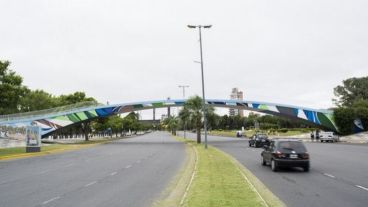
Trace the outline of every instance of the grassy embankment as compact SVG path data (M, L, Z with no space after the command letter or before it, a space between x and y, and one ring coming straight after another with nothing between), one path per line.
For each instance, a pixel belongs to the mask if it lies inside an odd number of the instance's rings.
M3 148L0 149L0 160L18 158L36 156L59 152L71 150L74 150L98 144L102 144L117 139L100 139L96 140L84 141L79 141L74 143L60 144L61 143L55 144L51 144L43 146L41 146L41 152L30 153L26 153L26 151L25 147Z
M284 204L275 196L253 175L234 159L225 153L217 149L210 146L207 150L201 144L197 144L193 141L177 138L177 139L186 143L196 153L190 153L190 156L196 156L195 162L191 162L193 166L184 166L188 169L192 169L190 173L180 173L180 177L186 179L185 183L181 180L174 182L168 191L173 192L183 192L181 193L175 193L177 197L169 196L168 199L155 203L155 206L167 207L172 206L201 207L211 207L215 206L228 207L251 206L249 207L264 206L284 206ZM177 191L178 188L182 190Z
M310 132L308 130L292 129L288 129L290 130L271 133L263 132L266 133L270 136L294 136L304 134ZM211 135L219 136L236 137L236 134L237 130L213 130L208 132ZM255 132L254 130L246 130L245 133L246 137L248 137L252 136Z

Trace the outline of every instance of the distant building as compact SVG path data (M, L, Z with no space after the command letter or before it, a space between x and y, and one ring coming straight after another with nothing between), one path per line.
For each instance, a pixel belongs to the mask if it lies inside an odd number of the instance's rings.
M231 93L230 95L230 99L235 100L243 100L243 92L239 90L237 89L239 88L233 88ZM244 114L243 110L239 109L235 109L231 108L229 110L229 115L232 116L240 115L242 118L244 115Z

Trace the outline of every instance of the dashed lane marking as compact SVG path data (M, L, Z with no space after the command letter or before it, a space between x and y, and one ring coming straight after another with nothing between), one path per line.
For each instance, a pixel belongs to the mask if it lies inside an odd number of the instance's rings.
M58 196L56 197L55 197L43 202L42 205L45 205L56 200L60 199L62 197Z
M109 175L113 176L117 174L117 172L113 172Z
M72 163L64 165L64 167L70 167L74 164Z
M97 181L95 181L90 183L89 183L84 186L87 187L88 187L97 183Z
M368 188L358 185L354 185L357 187L366 191L368 191Z
M331 178L335 178L336 177L332 175L327 173L323 173L323 175L324 175Z
M129 165L125 167L127 169L132 167L132 165Z

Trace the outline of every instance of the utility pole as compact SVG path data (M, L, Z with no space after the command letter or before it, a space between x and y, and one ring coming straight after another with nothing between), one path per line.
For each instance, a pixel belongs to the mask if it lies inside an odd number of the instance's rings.
M207 123L206 112L205 97L205 93L204 78L203 59L202 39L201 32L201 28L208 29L212 27L212 25L187 25L189 29L190 28L193 29L198 28L199 30L200 49L200 54L201 62L200 60L201 66L202 84L202 106L204 122L205 141L205 149L207 149Z
M171 115L171 110L169 105L167 108L167 117L169 118ZM168 97L167 100L168 101L172 98Z
M183 99L185 99L185 88L188 88L190 86L188 85L180 85L177 87L182 88L183 92ZM186 138L186 120L184 120L184 130L183 128L184 132L184 138Z

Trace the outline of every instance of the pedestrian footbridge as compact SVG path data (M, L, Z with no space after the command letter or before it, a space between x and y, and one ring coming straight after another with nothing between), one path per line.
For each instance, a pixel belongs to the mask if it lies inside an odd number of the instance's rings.
M57 130L80 122L84 122L93 119L129 112L156 108L177 107L183 106L186 100L184 99L179 99L177 100L169 100L149 101L108 105L103 105L95 104L83 106L84 105L78 105L67 108L60 108L35 112L0 116L0 125L15 126L20 127L30 125L37 125L41 127L43 137ZM337 128L334 121L333 112L328 110L320 110L303 107L272 103L253 101L231 100L207 99L205 104L215 107L235 108L240 109L259 112L294 119L303 120L321 128L337 131Z

